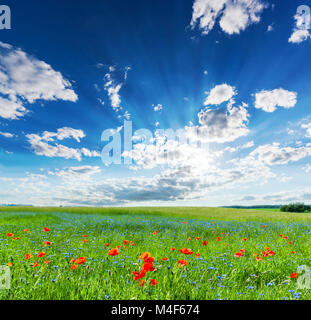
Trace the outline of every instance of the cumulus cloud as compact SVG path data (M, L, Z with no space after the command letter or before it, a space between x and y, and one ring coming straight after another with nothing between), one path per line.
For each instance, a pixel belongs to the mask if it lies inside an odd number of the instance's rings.
M81 179L86 180L84 179L89 179L92 175L101 173L101 168L97 166L92 166L86 165L84 166L80 166L70 167L62 169L57 169L54 171L49 171L48 173L49 175L61 177L67 179Z
M311 121L310 123L306 123L301 125L302 128L305 129L306 129L306 137L311 138Z
M217 19L219 18L219 25L224 32L228 34L238 34L246 29L249 25L260 22L260 18L262 12L266 6L262 1L258 0L194 0L192 19L190 24L193 30L197 25L203 34L208 34L214 27Z
M57 130L57 132L52 132L44 131L42 135L34 134L30 134L26 135L26 137L36 155L44 156L49 157L59 157L67 159L75 159L81 161L83 155L87 157L100 157L100 153L96 151L92 151L86 148L77 149L68 147L58 143L54 140L63 140L68 138L72 138L79 142L80 142L80 138L86 137L83 131L65 127Z
M62 100L75 102L78 98L71 86L70 82L63 77L61 73L56 71L47 63L29 55L20 49L4 43L0 42L0 117L7 119L17 119L24 116L27 112L26 105L34 103L39 100L51 101L56 100Z
M277 108L277 106L287 108L291 108L295 106L297 102L297 93L293 92L280 88L281 89L267 90L263 90L255 94L255 108L264 110L266 112L274 112Z
M302 11L301 15L300 13L297 13L294 17L295 21L296 19L295 25L293 29L293 31L289 39L288 38L288 42L297 44L307 40L310 38L311 38L311 35L308 29L308 26L304 26L305 22L305 16Z
M163 108L162 104L157 104L159 105L153 105L153 110L157 112L162 110Z
M230 100L236 93L235 88L229 85L225 84L221 84L214 87L211 91L207 93L208 95L204 103L204 105L218 105L222 103Z
M311 156L311 147L299 147L295 148L291 147L281 147L280 144L276 142L272 144L268 144L260 146L250 153L248 157L243 160L247 162L257 161L257 160L263 163L271 166L274 165L284 165L290 162L296 162L306 157Z

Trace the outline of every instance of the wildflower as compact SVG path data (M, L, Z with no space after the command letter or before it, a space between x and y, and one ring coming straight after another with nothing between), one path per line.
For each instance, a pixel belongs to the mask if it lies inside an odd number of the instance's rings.
M87 237L87 235L83 235L82 237Z
M43 246L51 246L52 243L49 241L44 241L43 244Z
M198 253L197 252L196 257L199 257L200 255L200 253Z
M240 253L244 253L245 251L245 249L240 249L239 251Z
M151 258L151 254L149 252L145 252L141 254L140 258L141 260L145 260L149 258L150 256Z
M271 250L269 252L268 250L268 255L271 256L275 255L275 252Z
M108 251L108 255L113 256L120 254L119 253L118 248L114 248Z
M155 279L151 279L150 284L152 286L154 286L158 284L157 280Z
M75 264L73 264L70 269L73 270L77 269L79 267Z
M158 230L155 230L153 233L153 235L156 235L158 232Z
M173 247L174 248L169 249L172 251L175 251L177 249Z
M30 253L29 253L25 255L25 259L27 260L33 257Z
M183 220L182 224L186 224L185 220L184 222Z
M198 237L196 237L196 240L200 240L200 238Z
M43 252L39 252L38 255L39 258L43 257L44 255L45 257L45 253Z
M283 237L283 234L278 235L281 237Z
M262 260L258 255L256 258L257 262L258 261Z
M81 257L75 260L76 265L77 264L81 264L85 263L86 259L86 257Z
M12 233L7 233L8 238L9 237L13 237L15 235Z
M36 263L33 263L33 267L38 267L39 266L38 263L34 262Z
M188 262L187 260L181 259L183 260L179 260L178 263L179 264L181 265L179 266L186 266Z
M288 236L285 236L284 239L287 240L288 238Z
M179 250L181 251L180 252L183 254L186 254L189 255L187 254L192 255L193 253L194 252L190 250L192 249L183 248Z
M9 262L7 265L10 267L13 266L13 263Z
M262 228L266 228L266 225L262 225Z
M49 260L45 260L44 263L45 265L46 263L46 265L50 263L50 261Z
M111 245L108 243L106 243L105 246L108 247Z
M217 237L217 241L221 241L221 238L219 237Z
M289 244L290 245L294 242L290 241Z
M253 253L253 256L257 256L258 254L257 253Z
M75 258L71 258L70 263L74 263L75 262Z
M82 242L85 243L88 241L85 239L84 238Z
M11 240L19 240L20 238L21 237L16 237Z
M50 230L48 227L44 227L43 232L49 232Z
M166 257L162 258L162 261L167 261L168 259L169 258Z
M129 242L129 240L124 240L123 243L125 247Z
M246 241L247 239L245 236L242 240L242 241Z
M143 280L140 280L138 285L142 287L143 286L145 285L145 280L141 279Z
M189 238L186 240L190 241L191 239L191 237L187 237Z
M297 278L297 273L295 272L291 274L290 277L290 278L294 279Z
M207 241L203 241L202 245L205 246L207 246Z
M296 254L296 252L294 251L292 251L292 254Z
M236 252L235 255L235 256L239 258L244 255L240 252Z
M23 230L25 231L23 232L29 233L29 229L27 228Z

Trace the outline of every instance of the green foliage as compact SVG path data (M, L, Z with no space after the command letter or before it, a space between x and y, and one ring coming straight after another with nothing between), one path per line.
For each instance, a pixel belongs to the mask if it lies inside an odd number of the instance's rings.
M311 211L311 206L307 205L303 204L305 203L300 203L298 202L296 203L289 203L291 204L281 206L280 210L283 212L292 212L301 213L309 211Z

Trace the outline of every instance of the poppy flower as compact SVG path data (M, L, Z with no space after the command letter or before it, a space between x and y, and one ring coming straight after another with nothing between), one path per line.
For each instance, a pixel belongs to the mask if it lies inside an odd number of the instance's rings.
M240 252L236 252L235 255L235 256L239 258L244 255Z
M269 254L265 251L263 251L262 254L263 257L267 257L268 255Z
M111 245L108 243L106 243L105 246L108 247Z
M179 266L186 266L188 262L187 260L181 259L183 260L179 260L178 263L179 264L181 265Z
M152 263L148 262L145 262L142 267L142 270L146 272L149 271L151 272L155 270L154 266L153 268L153 263L151 262Z
M207 246L207 241L203 241L202 245L205 246Z
M190 241L191 239L191 237L187 237L189 238L186 240Z
M257 262L258 261L262 260L258 255L256 258Z
M266 228L266 225L262 225L262 228Z
M75 264L73 264L70 269L73 270L77 269L79 267Z
M27 227L25 230L24 228L24 232L27 232L28 234L29 230Z
M140 257L141 260L145 260L144 261L150 257L151 257L151 254L148 252L143 252Z
M7 265L10 267L13 266L13 263L9 262Z
M281 237L283 237L283 234L278 235Z
M83 235L82 237L87 237L87 235Z
M15 235L12 233L7 233L8 238L9 237L13 237Z
M81 257L75 260L76 265L77 264L81 264L85 263L86 259L86 257Z
M153 235L156 235L158 232L158 230L155 230L153 233Z
M247 239L245 236L242 240L242 241L246 241Z
M49 241L44 241L43 244L43 246L51 246L52 243Z
M142 287L143 286L145 285L145 280L141 279L143 280L140 280L138 285Z
M240 249L239 251L240 253L244 253L245 251L245 249Z
M43 257L44 255L45 257L45 253L43 252L39 252L38 255L39 258Z
M180 251L182 254L191 255L193 254L193 250L192 252L191 249L183 248L181 249L180 250Z
M296 252L294 251L292 251L292 254L296 254Z
M48 227L44 227L43 232L49 232L50 230Z
M258 254L257 253L253 253L253 256L257 256Z
M186 224L185 220L184 222L183 220L182 224Z
M200 240L200 237L196 237L196 240Z
M45 260L44 263L45 264L49 264L51 262L49 260Z
M158 283L156 279L151 279L150 284L152 286L156 286Z
M288 238L288 236L285 236L284 239L287 240Z
M169 250L174 251L176 250L176 248L172 248Z
M118 248L114 248L108 251L108 255L113 256L120 254L119 253Z
M25 259L27 260L33 257L30 253L29 253L25 255Z
M295 272L291 274L290 277L290 278L294 279L297 278L297 273Z
M129 240L124 240L123 243L125 245L127 245L129 242Z
M11 240L19 240L20 238L21 237L16 237Z
M75 262L75 258L71 258L70 263L74 263Z
M290 241L289 244L290 245L294 242Z
M85 243L88 241L85 239L84 238L82 242Z
M199 257L200 255L200 253L198 253L197 252L196 257Z
M167 261L168 259L169 258L166 257L162 258L162 261Z
M217 241L221 241L221 238L219 237L217 237Z
M34 262L36 263L33 263L33 267L38 267L39 266L38 263Z
M268 255L271 256L275 255L275 252L271 250L269 252L268 250Z

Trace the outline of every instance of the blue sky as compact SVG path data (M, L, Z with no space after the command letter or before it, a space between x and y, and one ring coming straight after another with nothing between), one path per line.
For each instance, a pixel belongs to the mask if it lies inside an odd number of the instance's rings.
M311 1L218 0L156 1L125 0L117 1L43 1L29 1L25 2L7 1L12 13L12 30L0 30L0 203L22 203L40 205L188 205L278 204L293 201L311 202L310 177L311 173L310 54L311 43L309 29L301 27L302 16L296 14L298 5L311 5ZM133 130L148 129L154 136L153 145L138 139L128 155L133 163L106 165L101 158L101 152L106 143L100 140L102 131L112 128L123 136L125 120L132 121ZM189 140L183 144L159 135L161 129L184 130ZM163 155L168 152L173 156L167 160Z

